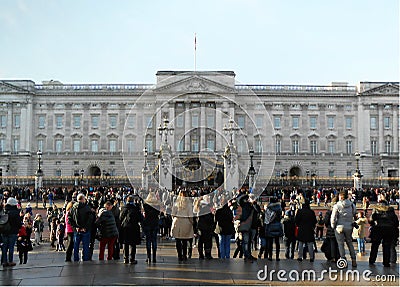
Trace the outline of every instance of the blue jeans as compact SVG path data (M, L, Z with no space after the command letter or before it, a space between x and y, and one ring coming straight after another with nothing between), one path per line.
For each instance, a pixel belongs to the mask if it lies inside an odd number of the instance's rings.
M81 242L82 242L83 248L83 261L89 261L90 257L89 247L91 235L90 231L82 232L76 232L75 230L74 235L74 261L79 261L79 247Z
M365 252L365 242L364 238L357 238L358 248L358 252L361 253Z
M251 258L251 231L246 231L248 232L242 232L242 245L243 253L245 258Z
M3 240L2 253L1 262L2 264L14 262L13 261L14 248L16 243L17 238L17 234L11 234L9 235L1 235Z
M220 233L219 237L220 247L220 258L225 259L229 259L230 257L230 242L232 235L221 235Z

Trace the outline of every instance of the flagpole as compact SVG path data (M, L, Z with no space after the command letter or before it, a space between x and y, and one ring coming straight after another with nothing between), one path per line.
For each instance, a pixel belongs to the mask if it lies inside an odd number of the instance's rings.
M197 65L196 61L197 47L197 43L196 34L195 32L194 45L194 70L196 73L196 67L197 69L196 65Z

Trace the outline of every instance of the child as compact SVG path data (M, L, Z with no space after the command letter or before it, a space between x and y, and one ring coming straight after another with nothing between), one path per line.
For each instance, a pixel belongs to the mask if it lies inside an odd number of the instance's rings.
M64 245L65 227L64 222L57 219L56 221L57 227L56 234L57 244L56 251L64 251L66 250Z
M33 230L35 233L35 244L40 245L41 240L42 236L42 233L44 229L44 223L41 214L36 214L33 224Z
M26 230L27 229L26 225L29 223L25 220L24 223L21 227L18 233L17 242L17 250L19 254L20 264L26 264L28 259L28 253L31 249L32 251L32 246Z

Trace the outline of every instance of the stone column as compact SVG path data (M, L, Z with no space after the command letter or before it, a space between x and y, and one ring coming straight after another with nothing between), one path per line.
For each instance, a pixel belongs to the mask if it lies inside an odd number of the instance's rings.
M239 187L239 175L238 162L238 158L236 150L233 146L229 145L225 148L224 156L223 154L224 162L224 187L225 191L231 192L234 189L238 189Z

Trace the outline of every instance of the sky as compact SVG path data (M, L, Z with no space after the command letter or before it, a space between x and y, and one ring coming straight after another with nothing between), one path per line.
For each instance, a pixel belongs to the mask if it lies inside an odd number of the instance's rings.
M156 84L156 71L167 70L194 71L196 54L196 70L201 71L235 71L238 84L305 84L328 85L332 82L347 82L351 85L356 85L361 81L399 81L399 0L393 0L224 0L121 0L117 1L91 0L0 0L0 79L29 79L39 84L43 81L58 80L64 83L101 83ZM193 46L196 32L196 53Z

